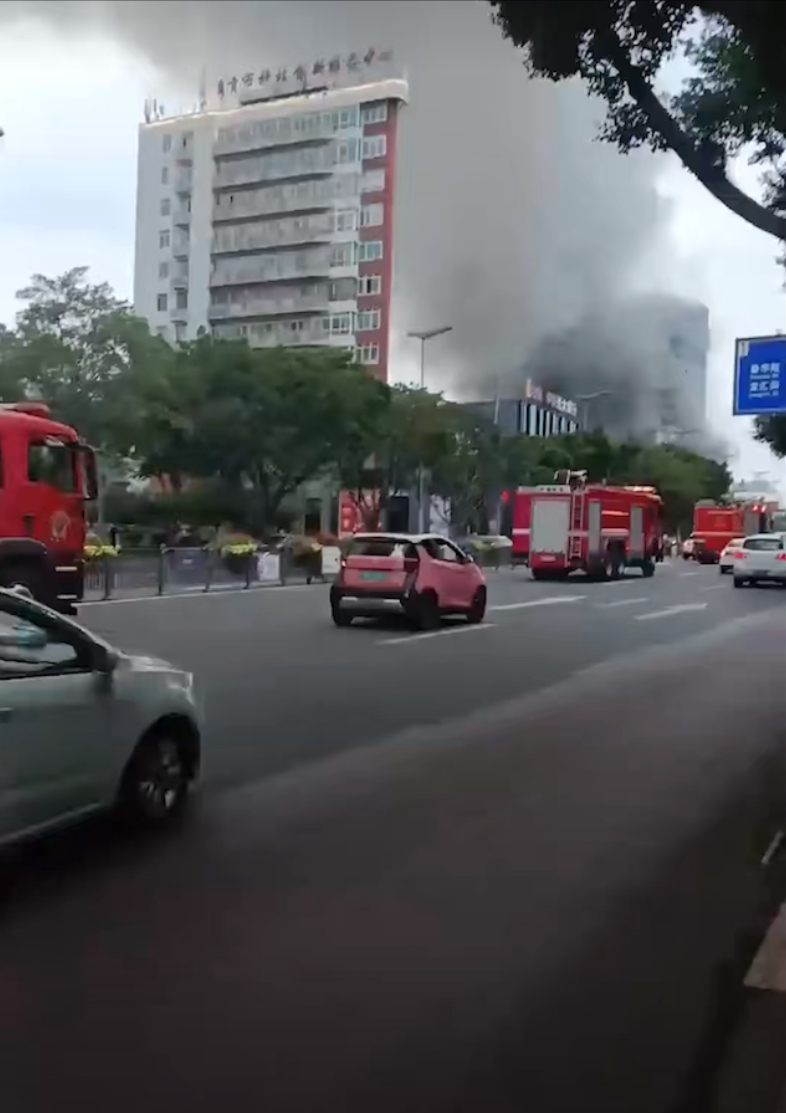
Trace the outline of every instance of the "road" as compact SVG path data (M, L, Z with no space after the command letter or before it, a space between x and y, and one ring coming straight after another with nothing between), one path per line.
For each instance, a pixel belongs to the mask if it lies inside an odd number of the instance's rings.
M674 563L648 581L633 576L616 584L534 584L523 570L491 577L488 623L415 636L396 624L332 628L323 586L96 605L84 610L86 623L124 647L158 653L197 672L209 715L205 794L192 820L162 843L130 842L100 828L35 848L8 865L0 922L0 1055L5 1113L40 1113L60 1105L120 1112L169 1110L438 1112L601 1109L606 1113L694 1113L707 1105L734 1023L733 1004L769 919L783 896L780 871L764 871L760 860L786 814L786 591L736 590L716 571Z

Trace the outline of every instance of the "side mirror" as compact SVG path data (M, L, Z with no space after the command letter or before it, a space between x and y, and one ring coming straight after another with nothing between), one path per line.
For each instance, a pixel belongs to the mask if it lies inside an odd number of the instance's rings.
M86 501L95 501L98 497L98 474L96 458L93 449L88 447L81 447L79 451L82 464L83 486L83 495Z
M100 645L95 645L93 649L91 665L94 672L104 676L111 676L116 669L119 661L119 657L115 652Z

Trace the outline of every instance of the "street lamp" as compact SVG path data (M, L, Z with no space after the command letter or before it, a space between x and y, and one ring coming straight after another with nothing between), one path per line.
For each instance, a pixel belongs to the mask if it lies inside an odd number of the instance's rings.
M575 396L575 400L582 405L582 418L581 423L582 431L588 432L587 425L587 421L591 403L602 398L612 396L615 392L612 390L606 389L587 394Z
M420 390L425 389L425 353L427 341L452 331L452 326L448 325L421 331L409 331L406 336L420 341L421 347L420 374ZM419 532L426 533L425 496L424 486L425 482L424 469L421 462L418 473L418 504Z

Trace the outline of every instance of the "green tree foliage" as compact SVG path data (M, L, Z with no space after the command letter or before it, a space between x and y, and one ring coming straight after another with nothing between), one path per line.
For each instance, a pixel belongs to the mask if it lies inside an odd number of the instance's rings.
M600 135L626 153L640 146L673 151L715 198L753 226L785 241L786 233L786 5L782 0L765 0L697 3L685 0L490 0L494 16L504 35L526 51L525 62L532 73L556 82L581 76L593 93L605 100L609 115ZM745 147L762 169L766 195L762 205L732 183L727 170L729 160ZM695 71L678 96L668 99L655 91L660 67L685 45Z
M786 414L756 418L756 439L768 445L776 456L782 458L786 457Z

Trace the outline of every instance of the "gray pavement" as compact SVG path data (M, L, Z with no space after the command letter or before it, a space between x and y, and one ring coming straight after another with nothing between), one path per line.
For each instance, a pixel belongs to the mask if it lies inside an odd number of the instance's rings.
M761 858L786 815L786 590L735 590L717 571L672 565L618 584L534 584L524 570L491 576L488 624L416 636L394 623L333 629L323 586L94 605L83 610L84 621L123 646L158 653L195 670L205 693L209 722L205 796L192 820L162 844L122 840L102 826L28 851L6 867L0 922L0 1055L5 1113L39 1113L60 1105L105 1110L361 1111L496 1111L602 1109L607 1113L709 1113L736 1029L739 993L771 915L783 900L778 863L765 870Z

